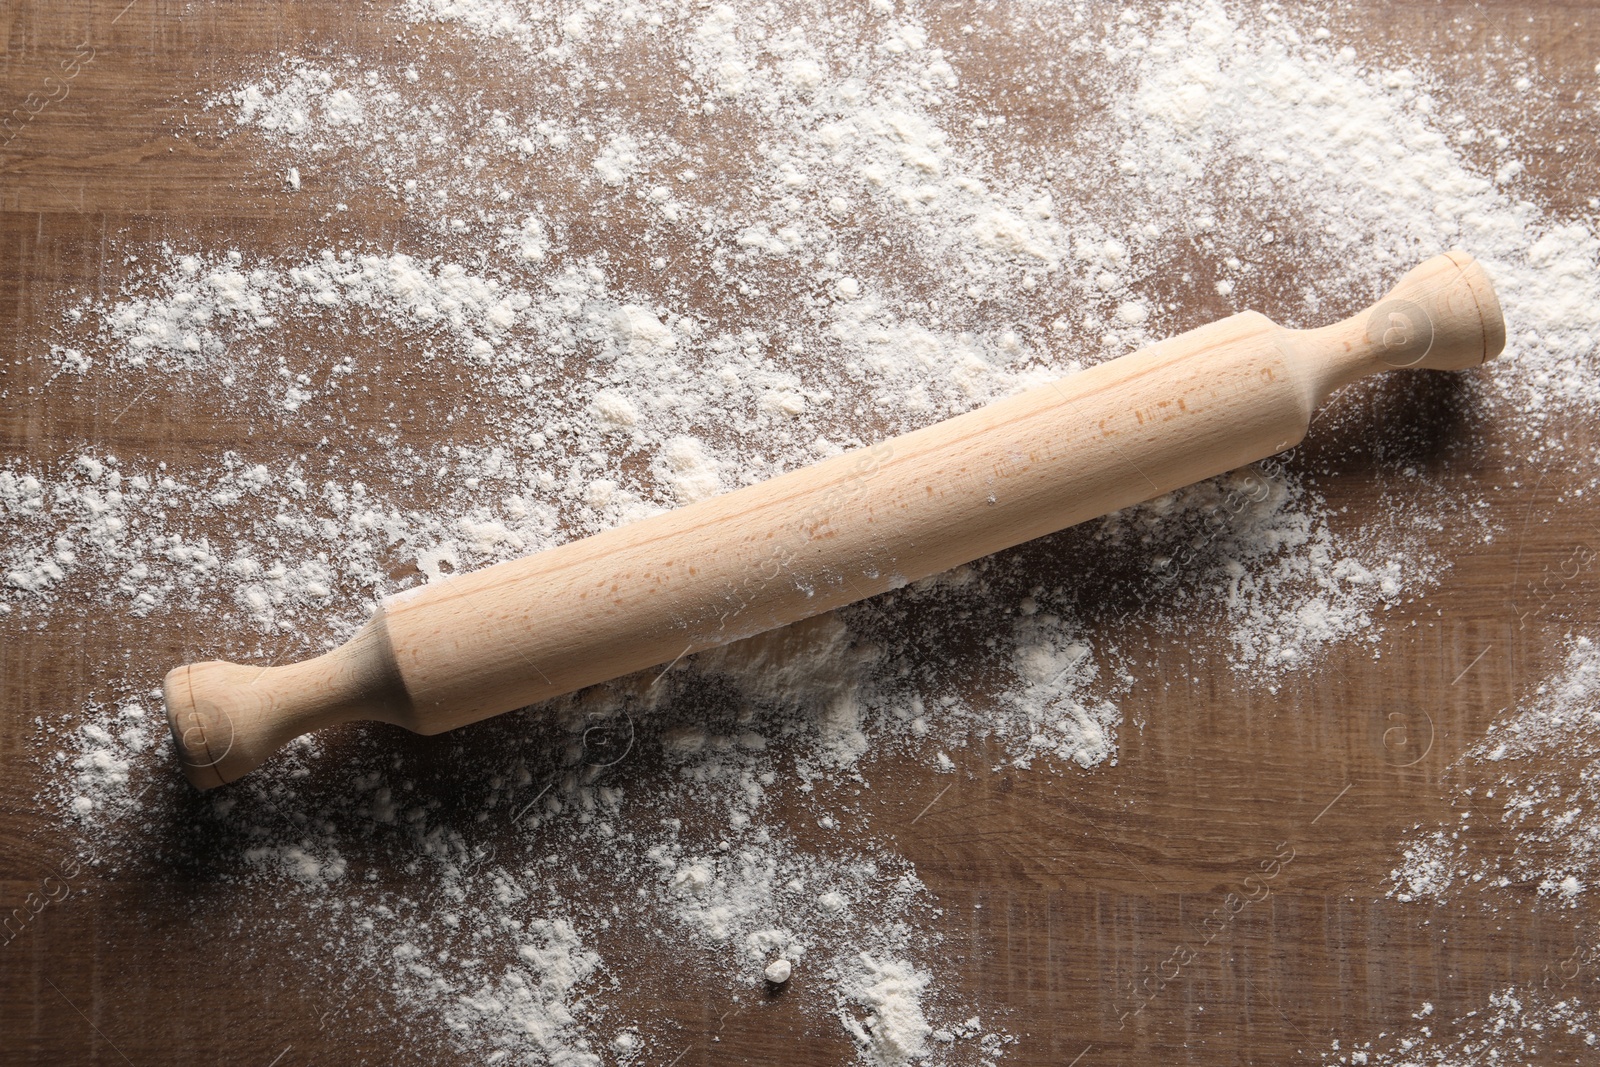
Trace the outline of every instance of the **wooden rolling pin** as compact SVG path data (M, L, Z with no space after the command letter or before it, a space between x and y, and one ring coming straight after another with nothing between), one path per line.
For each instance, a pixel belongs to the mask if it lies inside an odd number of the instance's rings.
M1313 330L1284 329L1255 312L1243 312L1085 371L915 432L646 520L389 597L349 643L309 661L269 668L210 661L177 667L164 680L167 714L188 779L202 790L235 780L301 733L352 720L379 719L424 734L437 733L812 616L1270 456L1301 441L1317 408L1337 388L1368 374L1395 368L1463 369L1498 355L1505 339L1501 309L1484 269L1465 253L1450 252L1416 266L1376 306L1341 322Z

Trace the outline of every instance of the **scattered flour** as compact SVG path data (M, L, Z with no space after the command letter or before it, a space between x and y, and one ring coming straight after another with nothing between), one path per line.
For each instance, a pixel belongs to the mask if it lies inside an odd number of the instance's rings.
M1497 890L1507 897L1532 889L1539 897L1557 906L1572 907L1600 875L1600 647L1589 637L1575 637L1563 673L1538 687L1528 704L1499 719L1456 763L1453 799L1461 818L1450 825L1424 831L1404 845L1404 862L1393 871L1391 894L1402 901L1425 900L1444 901L1469 888ZM1476 854L1465 832L1473 818L1490 818L1512 845L1491 855Z
M1510 987L1491 994L1485 1007L1448 1022L1420 1023L1398 1033L1381 1033L1375 1041L1355 1043L1343 1048L1338 1040L1322 1057L1324 1063L1364 1067L1413 1067L1471 1065L1494 1067L1557 1062L1552 1045L1557 1042L1584 1050L1586 1056L1600 1044L1593 1013L1576 998L1554 999L1542 990ZM1412 1018L1422 1021L1433 1014L1433 1005L1426 1003ZM1559 1062L1582 1062L1563 1058Z
M1424 65L1397 66L1295 22L1199 0L1108 23L1091 7L997 12L1000 28L1038 53L1025 76L1030 111L1088 116L1072 131L1031 129L936 13L881 4L845 13L626 3L607 13L505 0L409 0L392 57L290 57L207 102L219 136L248 141L316 235L293 246L129 245L115 295L66 302L58 337L34 343L63 388L101 380L246 426L233 450L207 464L92 446L0 467L0 623L10 635L77 614L203 622L207 656L304 655L347 638L377 599L413 583L547 547L771 476L1098 363L1234 307L1255 306L1294 326L1356 310L1416 259L1454 245L1480 256L1495 277L1512 331L1508 355L1470 387L1513 449L1533 464L1577 462L1550 421L1600 403L1600 246L1591 221L1552 218L1520 195L1516 167L1481 173L1466 147L1508 141L1493 121L1440 109ZM888 749L957 774L950 752L983 738L1033 773L1081 774L1116 758L1120 695L1137 681L1117 633L1013 557L997 557L844 611L575 696L483 729L459 767L395 755L384 734L349 739L338 755L361 769L348 789L318 779L319 738L200 806L243 895L293 900L318 926L306 940L285 920L285 949L365 1008L418 1019L486 1062L610 1063L677 1055L635 992L628 937L679 943L703 995L754 1006L770 981L838 1020L866 1063L988 1062L1010 1038L942 988L937 904L893 839L850 799ZM1336 646L1382 646L1385 610L1430 591L1463 544L1495 535L1498 520L1454 483L1377 454L1394 501L1358 522L1329 499L1338 481L1313 457L1285 457L1122 511L1075 535L1088 559L1136 561L1119 587L1141 621L1229 659L1242 686L1274 687ZM1587 818L1536 767L1556 747L1587 760L1593 646L1579 642L1564 680L1468 758L1508 769L1493 796L1521 845L1504 859L1466 855L1445 830L1415 842L1395 891L1437 898L1470 876L1537 879L1541 902L1570 906L1594 880ZM161 665L142 665L51 737L62 805L95 856L119 848L146 789L172 778L154 693ZM1429 1027L1337 1062L1440 1062L1487 1039L1478 1021L1458 1021L1448 1046ZM1509 991L1490 1005L1499 1031L1589 1025L1574 1001L1529 1011ZM986 643L905 619L929 601L988 620ZM325 220L366 203L407 220L383 244ZM641 125L637 47L662 49L657 122ZM1220 303L1200 310L1164 291L1181 245L1185 277ZM1109 106L1084 111L1069 71L1097 80ZM418 399L410 410L375 406L398 389ZM461 67L437 40L492 67ZM481 74L506 92L464 93ZM773 817L807 806L815 826ZM465 801L439 782L467 777Z

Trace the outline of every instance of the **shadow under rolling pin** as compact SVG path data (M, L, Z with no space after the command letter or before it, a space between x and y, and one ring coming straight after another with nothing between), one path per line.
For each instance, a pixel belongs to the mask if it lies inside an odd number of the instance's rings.
M1452 251L1414 267L1378 304L1339 323L1311 330L1284 329L1254 311L1239 313L1082 372L908 434L652 518L390 597L351 641L321 656L288 666L256 667L213 661L181 665L166 676L164 692L170 725L187 778L202 790L235 780L304 732L353 720L378 719L427 735L442 732L830 610L1273 455L1302 441L1315 411L1335 389L1366 375L1394 369L1458 370L1476 366L1500 353L1506 339L1501 310L1487 274L1469 255Z

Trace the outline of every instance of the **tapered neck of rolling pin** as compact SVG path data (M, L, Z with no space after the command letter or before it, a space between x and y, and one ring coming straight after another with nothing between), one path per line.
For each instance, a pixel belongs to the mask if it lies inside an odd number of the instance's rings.
M1405 274L1384 298L1362 312L1326 327L1289 331L1295 347L1322 362L1315 375L1315 406L1319 406L1337 389L1367 375L1403 369L1460 370L1478 366L1501 353L1507 338L1502 311L1488 275L1477 261L1463 252L1451 252L1429 259Z
M186 777L202 790L233 781L299 735L341 723L362 720L400 721L409 710L409 701L395 665L382 608L350 641L318 657L286 665L260 667L213 661L190 664L170 672L163 686L169 721Z

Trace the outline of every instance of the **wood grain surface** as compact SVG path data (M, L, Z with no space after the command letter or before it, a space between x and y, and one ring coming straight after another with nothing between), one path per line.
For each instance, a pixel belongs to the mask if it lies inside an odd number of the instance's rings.
M1594 894L1567 911L1524 909L1516 923L1469 891L1449 905L1399 904L1385 890L1407 832L1456 820L1451 795L1476 772L1450 766L1496 720L1560 667L1568 634L1592 624L1600 585L1586 570L1531 614L1519 590L1596 538L1592 506L1555 502L1576 474L1530 462L1485 413L1471 384L1442 377L1359 386L1334 406L1295 460L1335 507L1356 515L1382 494L1405 492L1395 464L1414 463L1457 492L1483 501L1505 533L1479 545L1443 529L1430 536L1454 565L1424 600L1396 606L1377 630L1382 647L1335 647L1315 669L1287 675L1276 692L1241 686L1216 647L1177 646L1122 573L1126 553L1080 528L1011 550L995 572L1073 588L1081 609L1141 665L1115 763L1078 776L998 771L999 751L967 750L951 779L879 755L860 811L896 837L943 910L948 941L940 978L1016 1037L1005 1064L1318 1063L1335 1038L1369 1039L1405 1027L1425 1000L1443 1021L1477 1009L1507 984L1541 984L1584 999L1596 993L1593 966L1566 967L1593 943ZM31 358L50 338L62 291L111 297L128 271L122 248L172 238L213 248L307 239L328 228L281 195L281 176L256 165L248 138L208 136L197 101L286 52L337 49L376 58L397 46L381 9L319 0L298 3L10 2L0 4L0 104L13 108L85 40L94 52L63 97L30 116L0 149L0 456L50 462L91 447L158 460L206 458L264 431L262 420L221 398L131 395L108 376L44 388L48 367ZM138 815L163 846L75 877L73 896L45 909L0 954L0 1063L250 1064L451 1062L387 1007L381 985L358 973L330 986L229 935L228 848L194 836L194 797L158 789ZM1515 125L1527 196L1556 216L1593 216L1600 8L1578 3L1448 5L1361 0L1340 8L1335 30L1368 54L1447 56L1458 77L1440 89L1441 107L1488 99ZM77 851L50 790L48 722L93 700L108 677L185 662L204 641L161 614L135 621L87 602L45 626L0 618L0 909L10 912ZM847 1063L853 1053L838 1026L784 997L738 1003L682 977L693 965L667 946L608 945L676 1036L681 1063ZM439 739L380 733L445 809L467 802L454 775L496 744L501 726L485 722ZM392 395L363 399L347 416L381 431L391 401L407 410L407 431L426 436L453 410L450 440L471 439L475 415L396 362ZM369 239L398 241L423 223L378 198L352 203L336 224ZM1503 69L1504 40L1517 40L1558 94L1534 106L1494 102L1514 72ZM1265 898L1236 911L1207 945L1199 933L1261 861L1293 854ZM978 612L991 608L949 592L876 622L915 630L921 613ZM1069 137L1073 115L1033 111L1021 95L1004 104L1041 137ZM1184 946L1199 946L1144 1008L1137 984ZM1600 418L1559 426L1577 456L1600 448ZM645 255L598 218L589 237L622 262ZM1551 1034L1549 1062L1596 1062L1575 1036ZM1483 855L1509 849L1491 819L1464 830ZM1216 298L1196 293L1184 313L1189 327L1228 313ZM313 429L277 444L288 453L317 450ZM630 769L642 788L667 770L647 761ZM981 8L940 14L949 24L984 21ZM1005 68L1006 42L994 41L989 62ZM648 114L650 85L632 86Z

